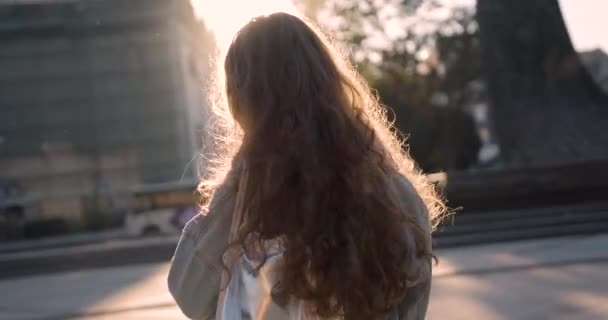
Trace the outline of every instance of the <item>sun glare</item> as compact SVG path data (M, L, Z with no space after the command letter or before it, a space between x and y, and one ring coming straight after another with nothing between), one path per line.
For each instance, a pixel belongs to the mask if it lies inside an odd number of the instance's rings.
M193 6L198 16L202 18L207 26L214 32L220 49L226 49L237 31L252 18L260 15L264 15L276 12L285 12L296 15L297 11L292 2L288 0L192 0Z

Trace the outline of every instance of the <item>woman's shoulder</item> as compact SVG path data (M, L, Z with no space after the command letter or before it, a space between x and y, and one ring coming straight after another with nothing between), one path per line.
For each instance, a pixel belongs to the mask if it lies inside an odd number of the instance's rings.
M392 175L392 184L395 189L396 195L399 199L399 202L403 212L407 215L415 219L420 225L422 227L430 233L431 227L428 207L416 189L412 181L402 174L397 172Z
M215 224L227 225L229 229L227 221L231 221L235 205L238 180L238 173L234 170L230 170L226 175L222 183L217 186L214 191L209 202L201 208L201 212L191 219L184 228L183 234L196 237L204 233Z

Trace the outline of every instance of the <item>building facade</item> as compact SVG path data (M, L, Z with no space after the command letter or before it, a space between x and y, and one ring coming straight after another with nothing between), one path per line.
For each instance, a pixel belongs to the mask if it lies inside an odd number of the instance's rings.
M29 219L43 219L56 216L78 220L88 213L122 210L129 191L134 185L169 181L195 177L196 160L207 114L205 93L202 85L207 65L201 27L194 16L189 0L136 0L36 1L0 1L0 189L12 191L0 193L0 207L20 208Z

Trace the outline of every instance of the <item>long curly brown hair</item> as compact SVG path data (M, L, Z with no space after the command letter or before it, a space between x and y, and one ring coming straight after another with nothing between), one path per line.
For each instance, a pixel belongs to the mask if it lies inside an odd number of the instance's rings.
M394 191L394 176L401 174L410 182L420 197L426 206L433 225L446 209L433 188L417 170L386 117L386 110L357 73L342 50L311 24L284 12L254 18L236 34L224 59L225 85L214 100L213 155L206 164L208 174L201 184L201 191L210 195L224 183L230 172L237 176L248 176L240 186L232 188L242 201L243 221L231 245L249 252L267 240L280 238L284 249L281 275L273 293L300 299L316 314L323 317L343 316L349 319L380 319L393 308L411 296L412 285L428 275L407 266L413 256L429 260L432 255L428 231L402 211L403 196Z

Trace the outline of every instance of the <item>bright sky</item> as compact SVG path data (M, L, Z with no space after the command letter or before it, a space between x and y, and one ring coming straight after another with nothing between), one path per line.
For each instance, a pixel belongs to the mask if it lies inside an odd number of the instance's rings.
M196 13L203 18L207 26L215 32L220 48L225 49L230 43L235 33L247 22L254 17L279 11L296 14L297 10L290 0L191 0Z
M559 0L565 20L575 47L579 51L593 49L599 47L608 53L608 38L606 31L608 28L608 1L604 0Z
M577 51L583 51L593 49L600 47L606 52L608 52L608 35L605 34L608 29L608 0L558 0L572 41ZM473 5L475 0L442 0L445 4L454 5Z
M215 31L221 48L225 48L230 42L235 32L252 17L279 11L296 13L296 9L290 0L191 0L198 15L203 17L207 25ZM608 36L605 35L608 28L608 0L559 0L565 20L575 47L579 50L587 50L600 47L608 53ZM442 0L445 4L454 5L472 5L475 0ZM393 29L398 26L389 26Z

